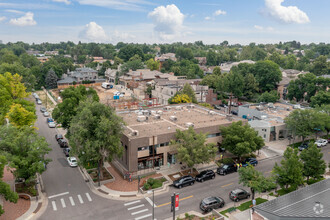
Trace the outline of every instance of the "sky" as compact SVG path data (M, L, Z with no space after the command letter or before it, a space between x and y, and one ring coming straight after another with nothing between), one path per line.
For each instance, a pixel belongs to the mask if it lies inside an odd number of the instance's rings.
M171 0L40 0L0 0L0 38L4 43L21 41L29 43L38 43L47 42L56 43L61 41L111 43L115 44L120 41L130 43L156 43L189 42L202 41L206 44L218 44L226 40L231 44L268 43L275 43L295 40L304 43L317 43L322 42L329 43L330 35L330 0Z

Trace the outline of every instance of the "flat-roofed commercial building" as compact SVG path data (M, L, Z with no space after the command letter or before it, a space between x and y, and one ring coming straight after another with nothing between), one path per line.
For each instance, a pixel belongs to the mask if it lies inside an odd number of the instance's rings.
M137 171L153 170L164 165L175 164L177 161L176 154L176 150L174 146L170 146L170 141L175 138L176 129L185 130L192 126L197 133L202 132L208 134L207 143L221 143L221 138L219 126L228 126L234 121L239 119L219 113L197 105L189 104L181 104L142 110L119 112L116 113L122 117L126 124L121 141L124 149L122 157L116 159L114 163L121 172L140 173Z

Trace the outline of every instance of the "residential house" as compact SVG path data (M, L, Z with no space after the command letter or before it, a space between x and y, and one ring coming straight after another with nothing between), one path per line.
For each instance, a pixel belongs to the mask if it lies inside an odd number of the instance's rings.
M220 66L221 72L230 72L230 71L233 66L237 66L242 63L255 64L255 61L249 60L245 60L237 62L232 62L222 63Z
M81 83L84 81L99 82L103 82L106 80L98 78L98 73L97 71L90 68L84 68L86 67L82 68L78 68L74 71L68 72L67 74L63 74L62 78L57 83L58 87L60 85L71 85L75 83Z

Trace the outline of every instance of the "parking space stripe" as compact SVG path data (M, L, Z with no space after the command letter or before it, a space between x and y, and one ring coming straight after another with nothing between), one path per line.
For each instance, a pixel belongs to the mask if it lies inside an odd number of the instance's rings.
M63 208L66 208L66 205L64 199L63 198L61 199L60 200Z
M85 193L88 200L91 202L92 200L89 194L90 193Z
M125 202L124 206L128 206L136 203L141 202L141 200L137 200L132 202L126 203Z
M139 220L152 216L152 214L146 214L148 215L141 216L137 218L135 218L135 220Z
M148 211L148 209L144 209L136 212L131 213L131 215L133 215L140 214L140 213Z
M72 206L75 206L75 203L72 197L69 197L70 202Z
M57 211L57 209L55 201L52 201L52 206L54 211Z
M145 206L144 204L140 204L142 205L135 206L127 209L127 210L131 210L139 208Z
M83 204L84 203L82 199L81 195L78 195L78 198L81 204Z

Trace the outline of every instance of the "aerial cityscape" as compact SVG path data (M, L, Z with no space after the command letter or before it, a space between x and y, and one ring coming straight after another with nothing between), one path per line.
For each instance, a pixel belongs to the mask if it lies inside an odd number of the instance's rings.
M330 219L330 57L329 1L320 0L235 0L182 1L116 0L0 0L0 220L60 220L65 219L94 220L255 220Z

